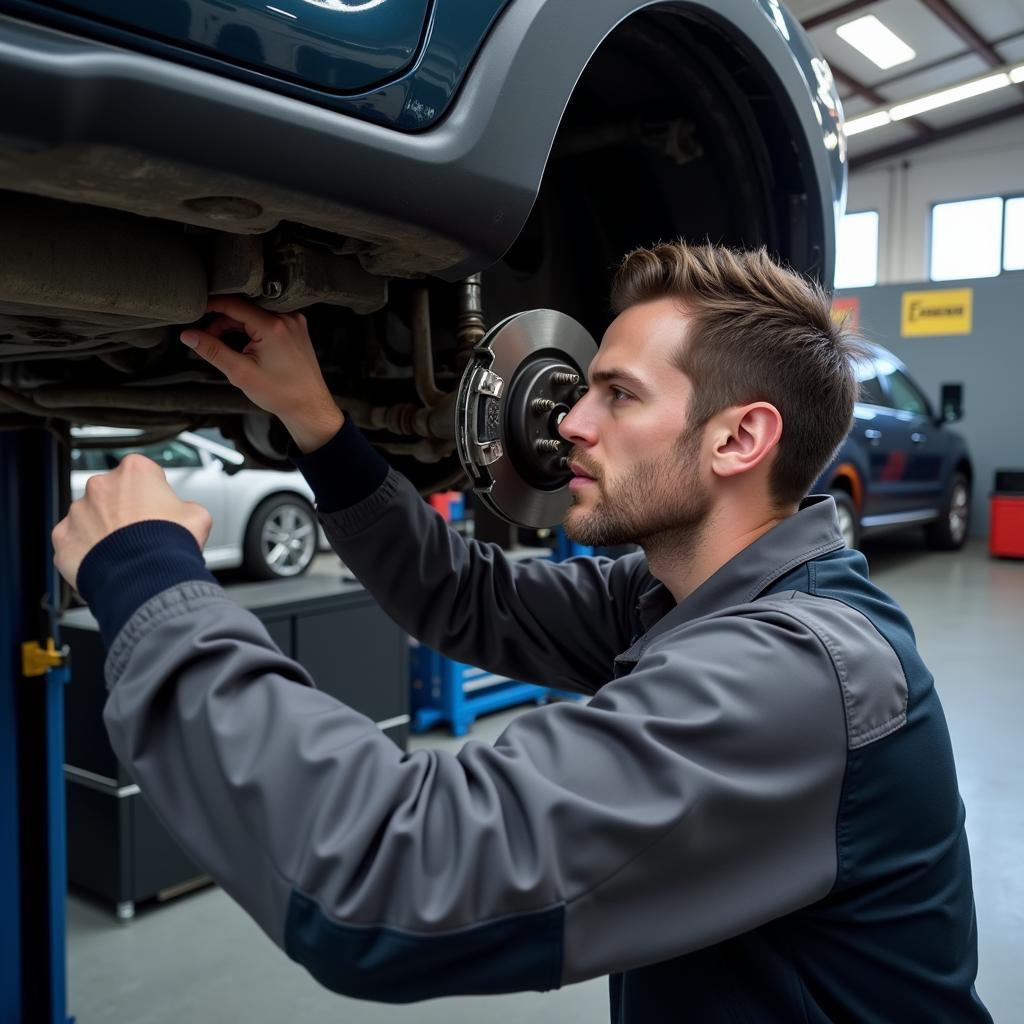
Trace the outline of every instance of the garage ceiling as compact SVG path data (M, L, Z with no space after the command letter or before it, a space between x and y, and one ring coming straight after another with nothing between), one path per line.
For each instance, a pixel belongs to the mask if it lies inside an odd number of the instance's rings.
M832 69L848 120L924 94L956 86L1010 64L1024 64L1024 0L865 0L784 0L794 16L800 20ZM851 169L898 156L919 146L991 124L1004 123L1006 130L1024 139L1024 83L1014 84L851 136L848 143ZM836 28L872 14L916 52L912 59L884 71L837 34Z

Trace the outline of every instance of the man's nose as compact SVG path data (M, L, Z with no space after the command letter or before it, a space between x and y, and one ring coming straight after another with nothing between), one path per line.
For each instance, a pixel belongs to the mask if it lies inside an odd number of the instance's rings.
M584 446L590 446L596 442L596 434L592 418L589 414L588 392L574 404L558 426L559 433L565 440L575 445Z

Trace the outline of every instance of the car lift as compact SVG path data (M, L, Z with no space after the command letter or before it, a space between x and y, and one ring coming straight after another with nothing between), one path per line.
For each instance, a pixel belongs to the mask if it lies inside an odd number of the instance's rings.
M63 1024L67 1023L65 938L66 888L63 688L71 676L66 651L61 648L58 632L59 579L53 565L50 532L66 504L70 446L59 435L12 416L0 416L0 669L0 951L0 1021Z

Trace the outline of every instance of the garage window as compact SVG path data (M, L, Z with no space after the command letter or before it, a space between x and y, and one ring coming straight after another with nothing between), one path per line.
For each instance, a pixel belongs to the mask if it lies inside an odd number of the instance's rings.
M993 196L984 198L936 204L932 210L930 250L930 278L936 281L998 276L1003 270L1024 270L1024 197Z
M836 267L834 284L837 289L874 286L877 282L879 216L877 211L870 210L847 214L840 221L838 226Z

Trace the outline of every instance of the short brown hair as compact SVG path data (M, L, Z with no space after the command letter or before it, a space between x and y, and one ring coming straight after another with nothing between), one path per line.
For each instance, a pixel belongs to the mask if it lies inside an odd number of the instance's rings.
M665 297L676 297L691 323L688 342L680 345L676 363L695 386L688 425L699 428L724 408L759 401L771 402L782 415L783 431L769 478L774 501L783 505L800 501L833 457L849 430L858 387L850 361L863 352L846 328L832 321L830 295L818 284L775 262L763 247L749 252L678 242L630 251L617 269L612 285L611 304L616 315L632 305Z

